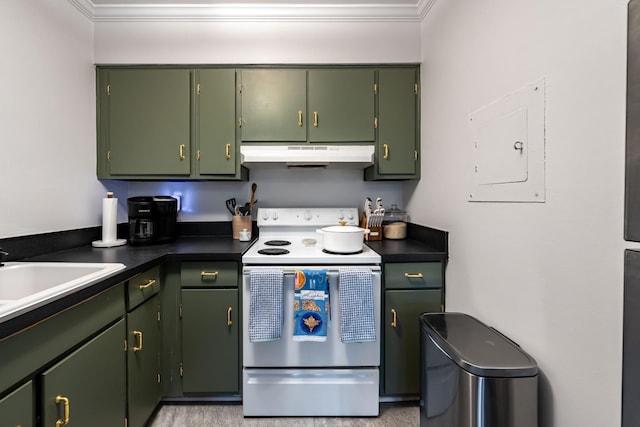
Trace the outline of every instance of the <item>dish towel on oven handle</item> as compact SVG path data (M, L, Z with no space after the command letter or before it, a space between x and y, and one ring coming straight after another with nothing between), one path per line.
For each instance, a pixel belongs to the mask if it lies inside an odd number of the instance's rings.
M249 338L250 342L257 342L277 340L281 337L283 321L283 287L284 275L282 269L251 269L250 274L249 328Z
M339 268L339 294L340 322L341 338L343 343L368 342L376 341L375 311L373 293L372 272L369 268L347 267Z
M317 270L297 270L294 283L294 302L293 319L294 323L293 338L294 341L308 341L323 342L327 340L327 327L329 307L328 293L329 289L327 269L319 269Z

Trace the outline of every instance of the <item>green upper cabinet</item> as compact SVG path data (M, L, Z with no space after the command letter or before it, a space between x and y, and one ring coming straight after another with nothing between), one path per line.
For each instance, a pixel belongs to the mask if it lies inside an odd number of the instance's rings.
M313 69L308 72L308 88L309 142L373 142L375 138L375 131L374 127L375 113L374 83L375 73L373 69Z
M419 68L383 68L378 71L378 79L377 92L378 102L376 154L376 161L374 166L369 168L365 171L365 179L418 179L420 175L419 152L419 80Z
M196 124L196 158L199 175L235 175L240 166L236 141L235 74L235 69L199 69L195 71L196 86L195 107L197 112L195 116Z
M236 85L235 68L202 67L197 69L174 67L137 67L99 66L97 70L97 111L98 127L97 174L99 179L161 180L174 179L248 180L248 170L240 165L239 148L236 132Z
M191 107L190 100L191 71L187 69L113 69L105 72L102 90L104 103L101 107L100 137L107 143L107 172L111 177L124 176L141 176L154 175L177 176L190 174Z
M241 106L241 114L238 120L243 142L305 142L307 138L306 95L306 71L302 69L243 69L241 73L241 88L240 92Z

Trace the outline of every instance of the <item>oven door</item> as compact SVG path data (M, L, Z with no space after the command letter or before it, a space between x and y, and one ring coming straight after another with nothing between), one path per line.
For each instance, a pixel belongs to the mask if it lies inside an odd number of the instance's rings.
M243 367L293 368L298 367L378 367L380 360L380 319L381 273L379 266L367 266L372 272L373 295L376 331L376 342L343 343L341 339L339 318L340 319L338 283L338 267L307 266L303 267L271 267L285 270L284 278L283 305L284 320L281 338L273 341L257 342L250 342L248 333L250 292L250 272L252 268L271 268L247 266L243 268L243 323L244 327L243 340ZM294 270L329 269L330 314L327 331L327 340L323 342L293 341L293 333Z

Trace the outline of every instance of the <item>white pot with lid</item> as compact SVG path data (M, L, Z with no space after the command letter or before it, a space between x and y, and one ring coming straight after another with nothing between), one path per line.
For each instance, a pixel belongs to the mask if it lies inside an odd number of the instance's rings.
M364 235L368 234L370 230L355 226L339 225L337 226L331 226L316 230L319 233L323 235L323 249L330 252L345 254L348 254L360 252L363 248Z

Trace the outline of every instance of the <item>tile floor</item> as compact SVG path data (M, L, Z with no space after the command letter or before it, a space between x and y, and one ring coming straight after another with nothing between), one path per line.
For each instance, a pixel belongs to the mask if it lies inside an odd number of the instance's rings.
M161 407L149 424L149 427L204 427L217 426L234 427L243 426L288 427L320 427L327 426L350 427L419 427L419 411L418 402L380 403L380 413L378 417L357 418L353 417L289 417L277 418L273 417L261 418L243 418L241 403L186 404L166 404Z

